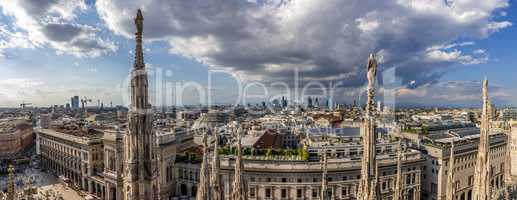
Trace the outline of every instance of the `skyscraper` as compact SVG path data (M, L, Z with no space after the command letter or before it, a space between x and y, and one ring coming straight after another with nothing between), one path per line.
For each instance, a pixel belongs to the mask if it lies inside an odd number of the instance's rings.
M129 109L128 124L129 131L125 136L125 165L124 190L125 194L124 197L127 200L140 199L158 199L156 183L157 178L155 158L155 137L152 131L152 124L153 116L151 106L148 101L148 79L143 56L142 44L143 22L143 17L140 9L135 19L136 31L135 35L136 37L135 60L131 76L131 104Z
M72 97L71 98L71 108L74 109L78 109L79 107L79 96L74 96Z

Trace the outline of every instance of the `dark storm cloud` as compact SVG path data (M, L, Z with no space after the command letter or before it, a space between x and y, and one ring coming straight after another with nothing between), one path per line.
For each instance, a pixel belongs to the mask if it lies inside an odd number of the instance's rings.
M148 39L169 41L171 48L171 52L195 59L212 67L231 71L250 78L265 81L292 80L295 68L300 71L302 80L343 81L346 86L360 86L365 82L364 71L368 54L376 53L382 62L380 71L395 67L398 75L406 85L416 79L419 85L436 82L453 65L467 65L487 62L488 54L474 55L470 52L461 52L454 48L443 48L462 38L477 40L488 36L492 33L511 25L508 21L494 21L495 12L508 6L507 0L482 0L469 2L415 1L375 1L371 0L342 1L338 0L325 2L304 0L282 1L262 1L255 3L248 1L206 1L202 0L182 1L167 1L163 0L144 2L110 1L98 0L96 6L97 10L101 17L114 32L131 38L133 30L132 19L136 9L141 7L144 11L145 25L145 35Z
M48 39L59 42L63 42L70 41L74 39L81 34L81 33L86 30L82 27L69 24L59 24L53 23L51 24L47 24L43 26L42 27L42 31L43 33Z

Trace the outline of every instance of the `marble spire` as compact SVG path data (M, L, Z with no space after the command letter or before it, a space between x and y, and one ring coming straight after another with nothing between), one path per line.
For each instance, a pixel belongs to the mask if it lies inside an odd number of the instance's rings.
M325 145L323 150L322 167L322 172L321 195L321 199L324 200L329 200L328 193L328 181L327 160L327 148Z
M215 128L213 133L214 141L213 158L212 162L211 177L210 188L211 186L211 200L220 200L220 188L219 171L220 167L220 163L218 151L219 139L218 130L219 129Z
M143 16L141 10L138 10L134 21L136 28L135 39L136 41L134 65L131 74L131 103L129 107L128 120L128 132L124 136L124 153L125 157L124 186L124 195L123 199L129 200L134 199L158 199L157 181L156 144L155 136L152 129L153 115L151 105L148 100L148 78L143 57L143 48L142 44L143 28Z
M196 198L196 200L205 200L209 199L208 197L209 189L208 184L209 186L209 177L208 156L208 149L207 136L207 132L203 133L203 157L200 172L198 187Z
M362 131L363 155L362 159L361 172L361 179L359 184L359 188L357 198L359 200L372 200L378 195L374 194L377 193L376 173L377 169L376 156L376 145L375 126L375 122L373 114L374 102L375 85L377 68L377 62L372 53L368 58L367 73L368 84L367 89L367 96L368 94L367 102L363 124Z
M397 149L397 170L395 183L395 187L394 191L393 200L398 200L402 199L403 192L403 187L402 180L403 182L402 175L402 154L401 139L399 139Z
M504 191L505 199L510 199L510 184L512 183L511 168L511 155L510 136L511 132L508 132L507 135L506 153L505 157L504 168Z
M490 146L489 144L490 122L490 102L488 96L488 81L486 78L483 82L483 89L482 98L483 102L480 132L480 136L478 148L478 152L474 175L475 173L476 175L474 179L473 192L473 200L486 200L490 199L490 179L489 168L490 170L489 153Z
M233 200L244 200L243 188L242 177L241 170L242 172L242 159L241 140L241 136L242 128L239 127L237 131L236 138L236 154L234 174L233 192L232 194Z
M455 169L455 160L454 145L454 141L451 142L451 143L449 159L449 167L447 177L446 197L446 200L455 200L456 187L454 179L455 179L454 171Z

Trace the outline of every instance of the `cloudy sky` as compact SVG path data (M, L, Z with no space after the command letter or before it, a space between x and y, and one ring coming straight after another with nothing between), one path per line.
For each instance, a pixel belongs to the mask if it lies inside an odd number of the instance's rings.
M475 106L480 104L481 81L485 76L489 79L492 99L498 105L517 105L517 58L513 47L517 46L515 23L517 19L517 2L512 0L334 0L323 1L305 0L193 0L187 1L171 0L0 0L0 107L17 106L24 101L43 106L66 103L73 94L83 96L106 103L125 104L125 82L132 66L134 49L134 30L133 19L137 8L142 8L144 17L145 60L153 82L167 83L151 88L151 93L161 97L159 101L178 101L178 95L183 102L197 103L202 95L192 88L205 90L215 103L232 103L243 87L250 89L252 94L263 95L262 86L268 89L268 96L283 95L292 88L320 84L328 87L335 86L335 100L349 102L361 99L366 79L365 66L369 54L374 53L379 61L379 89L381 96L389 90L394 94L396 103L411 105L433 105ZM186 87L184 92L169 92L169 88Z

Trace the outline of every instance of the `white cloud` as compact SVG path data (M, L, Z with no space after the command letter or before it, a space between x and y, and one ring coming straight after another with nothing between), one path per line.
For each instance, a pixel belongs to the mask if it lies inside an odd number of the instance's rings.
M258 3L252 1L214 0L169 1L165 0L146 1L98 0L95 7L101 18L114 33L132 38L134 30L133 19L137 8L142 8L144 15L144 37L149 40L158 40L167 41L170 45L170 52L192 58L213 67L237 73L248 78L269 81L292 79L293 71L298 66L312 66L301 78L308 80L344 81L346 86L358 86L365 82L364 69L367 55L372 52L382 54L382 69L395 67L404 84L416 79L420 85L435 81L453 64L468 65L483 63L488 61L488 52L468 54L459 49L468 45L475 46L474 42L511 25L508 21L494 19L494 17L509 5L507 0L440 1L414 0L380 1L368 0L357 0L349 1L333 0L323 2L310 0L262 1ZM468 42L456 43L459 39L468 39Z
M74 23L78 13L86 12L87 7L83 1L73 1L59 0L53 1L45 0L37 1L11 0L9 1L0 1L0 5L4 15L12 17L12 24L9 28L5 27L7 31L0 35L0 41L5 41L6 45L0 45L0 51L4 51L11 48L20 48L49 47L55 49L57 54L69 54L81 57L95 57L112 52L117 51L117 46L112 42L100 38L98 34L99 30L90 26L81 24Z
M483 51L477 50L473 52L477 56L475 57L472 55L465 55L460 51L456 49L450 51L438 50L434 50L427 52L426 57L427 61L431 62L440 63L438 62L456 63L460 63L465 65L469 65L485 63L489 60L488 55Z

